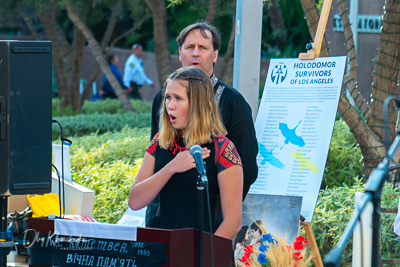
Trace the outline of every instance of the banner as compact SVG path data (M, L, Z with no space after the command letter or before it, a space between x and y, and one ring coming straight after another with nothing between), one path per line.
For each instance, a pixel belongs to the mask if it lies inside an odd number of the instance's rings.
M164 252L167 248L169 244L133 241L126 241L110 239L77 237L75 236L67 236L52 234L48 234L31 232L33 235L33 242L28 248L30 256L29 265L60 266L86 266L107 267L111 266L126 267L139 267L143 266L156 267L160 267L169 260Z
M259 169L258 178L251 188L249 193L254 194L286 195L293 196L302 196L302 204L301 213L305 218L307 222L311 222L320 187L328 153L341 90L344 71L346 61L346 57L329 57L312 60L286 59L271 59L264 90L255 124L259 148L257 159Z

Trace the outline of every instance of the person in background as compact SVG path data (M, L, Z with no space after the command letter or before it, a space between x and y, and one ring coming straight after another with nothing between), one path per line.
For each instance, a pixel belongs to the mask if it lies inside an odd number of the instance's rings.
M241 158L243 166L244 183L243 186L243 201L246 196L251 186L255 181L258 175L258 168L256 159L258 152L258 147L251 109L249 105L239 91L218 79L214 73L214 65L217 61L221 40L219 32L215 27L204 22L198 22L188 26L182 30L177 39L177 43L179 48L179 59L183 67L191 66L198 67L205 71L210 78L214 89L215 99L221 113L224 126L227 131L227 138L233 142ZM151 140L160 128L160 114L163 96L161 90L153 99L151 129ZM148 223L156 214L158 207L158 197L154 201L147 206L146 215L146 227Z
M107 61L109 65L109 67L121 86L121 87L125 88L124 87L122 79L122 76L118 68L118 65L119 61L117 56L113 54L111 54L107 56ZM116 99L117 97L113 89L108 81L106 76L104 74L103 77L103 84L100 95L102 99L106 99L108 98L112 99Z
M153 88L155 87L153 82L146 74L142 62L143 47L139 44L134 44L132 47L132 54L128 58L125 63L124 71L123 82L127 89L127 91L131 98L142 99L140 95L139 90L143 85L145 83L149 84Z
M203 208L204 212L203 221L204 230L211 233L232 240L241 227L242 209L243 174L240 158L233 143L225 137L226 131L221 121L220 114L215 101L212 85L208 76L202 69L195 67L184 67L171 74L165 83L162 104L162 125L159 132L153 138L145 154L142 165L131 188L128 202L131 209L138 210L149 204L156 196L160 195L159 209L158 213L150 223L150 227L166 229L191 228L198 228L198 191L197 187L198 173L196 167L195 160L191 155L189 149L196 144L202 146L202 157L205 162L209 188L209 198L204 197ZM218 215L222 211L223 222L218 220ZM211 205L208 213L207 199ZM212 224L210 229L210 219Z

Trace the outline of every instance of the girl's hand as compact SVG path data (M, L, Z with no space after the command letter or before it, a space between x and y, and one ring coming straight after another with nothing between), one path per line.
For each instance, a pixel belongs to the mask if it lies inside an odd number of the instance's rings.
M173 169L175 173L181 173L196 167L195 160L190 154L190 153L189 149L185 151L179 152L176 156L168 165ZM202 158L204 159L210 156L210 150L206 148L203 148Z

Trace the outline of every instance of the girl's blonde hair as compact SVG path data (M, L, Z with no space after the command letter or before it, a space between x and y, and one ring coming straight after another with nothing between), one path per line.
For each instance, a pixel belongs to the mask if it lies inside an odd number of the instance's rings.
M212 142L217 135L221 135L225 136L227 132L222 122L220 112L215 101L213 87L210 79L204 71L197 67L182 67L169 76L164 85L162 108L162 123L160 128L159 143L160 147L167 150L171 145L175 137L181 135L181 131L174 128L171 123L166 108L166 104L165 91L167 86L170 81L182 81L181 85L187 88L187 93L189 101L189 112L185 135L183 137L186 147L189 148L194 144L201 145Z

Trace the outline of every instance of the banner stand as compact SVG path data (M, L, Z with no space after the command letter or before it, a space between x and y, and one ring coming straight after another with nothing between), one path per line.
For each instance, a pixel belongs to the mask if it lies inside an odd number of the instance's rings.
M300 224L303 228L305 232L306 238L309 243L310 250L313 257L313 260L315 264L315 267L323 267L323 264L318 247L316 242L315 237L312 230L311 224L307 222L301 221Z

